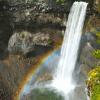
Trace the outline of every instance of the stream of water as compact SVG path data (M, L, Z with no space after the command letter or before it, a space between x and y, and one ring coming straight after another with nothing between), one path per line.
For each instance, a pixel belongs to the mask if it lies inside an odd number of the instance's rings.
M72 90L75 88L74 79L73 81L72 75L74 71L77 59L79 46L82 33L82 30L84 23L86 13L87 3L83 2L74 2L74 3L69 14L68 20L67 22L66 29L63 42L61 50L60 60L59 61L58 66L54 74L52 84L51 84L53 88L55 88L57 91L62 92L66 95Z

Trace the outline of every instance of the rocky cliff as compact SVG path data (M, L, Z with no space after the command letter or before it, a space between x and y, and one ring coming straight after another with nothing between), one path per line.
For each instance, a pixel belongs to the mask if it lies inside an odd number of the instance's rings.
M52 0L45 0L45 2L43 2L44 6L41 13L37 10L39 9L35 10L31 7L26 4L26 2L30 3L32 0L5 0L0 0L0 100L13 100L13 96L15 96L15 91L17 96L17 92L18 88L25 76L29 73L30 69L35 69L35 68L30 66L32 66L36 64L40 59L42 54L44 54L53 49L59 45L61 45L61 42L63 37L62 30L64 31L65 27L66 26L62 23L66 20L68 13L64 12L66 7L67 11L69 11L69 9L74 1L75 0L66 0L65 4L60 3L60 2L56 4L56 1ZM87 14L86 21L83 34L81 46L80 48L79 59L78 59L80 67L81 72L80 72L84 77L84 81L88 78L87 73L96 66L100 66L100 60L96 55L100 54L95 51L100 50L100 22L100 8L99 10L100 1L98 0L83 0L89 2L89 8L88 8L92 14ZM41 33L45 34L49 34L52 41L52 45L50 47L36 46L33 48L36 50L33 50L24 56L25 57L18 55L13 55L9 54L8 49L8 41L10 40L14 33L20 33L24 31L30 33L32 33L32 37L33 35L38 36L35 34L39 33L42 38L42 36L44 37ZM36 7L41 5L41 0L40 0L40 4L39 2L36 3ZM44 13L46 8L48 12L48 7L47 7L48 6L50 7L49 12ZM21 42L17 40L18 42L16 43L22 43L22 40ZM61 10L58 10L60 6ZM30 36L26 37L29 39ZM25 39L25 43L27 39L23 38ZM44 41L40 42L42 41L38 42L41 43ZM33 1L37 1L37 0L33 0ZM57 13L54 11L58 11ZM24 9L23 7L24 4ZM57 6L60 5L59 7Z

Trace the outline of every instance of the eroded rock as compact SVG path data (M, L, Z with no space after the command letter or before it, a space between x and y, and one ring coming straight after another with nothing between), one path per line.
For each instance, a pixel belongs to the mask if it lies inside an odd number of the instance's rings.
M11 37L8 44L8 51L11 53L20 53L25 54L32 50L34 50L34 46L37 45L45 46L49 45L51 41L50 42L50 38L49 34L40 33L32 34L29 32L24 31L20 33L14 33Z

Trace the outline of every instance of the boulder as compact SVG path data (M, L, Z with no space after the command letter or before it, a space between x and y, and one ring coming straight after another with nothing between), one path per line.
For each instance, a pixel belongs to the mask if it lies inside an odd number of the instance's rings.
M20 53L25 54L33 50L35 45L47 46L50 42L50 38L49 34L40 33L32 34L31 33L26 31L21 31L23 32L15 33L13 34L9 40L8 47L8 51L11 53Z

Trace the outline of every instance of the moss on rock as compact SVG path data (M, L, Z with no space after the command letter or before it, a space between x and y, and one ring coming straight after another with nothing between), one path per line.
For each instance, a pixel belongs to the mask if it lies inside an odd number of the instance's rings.
M89 72L87 84L88 88L88 92L90 97L90 100L100 100L100 66L98 67L97 67L91 71Z

